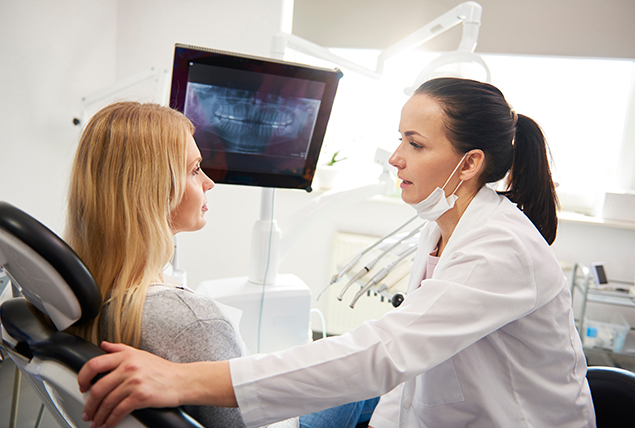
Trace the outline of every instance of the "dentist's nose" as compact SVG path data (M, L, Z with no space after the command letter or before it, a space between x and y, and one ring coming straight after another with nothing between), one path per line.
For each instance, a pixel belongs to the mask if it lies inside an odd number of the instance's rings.
M397 148L390 157L388 161L388 163L392 166L397 168L398 169L403 169L404 165L404 163L403 159L400 155L399 152L399 148Z

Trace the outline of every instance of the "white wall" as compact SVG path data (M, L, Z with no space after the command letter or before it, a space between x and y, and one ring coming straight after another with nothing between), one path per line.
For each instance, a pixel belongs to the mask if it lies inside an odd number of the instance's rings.
M117 74L120 79L152 65L171 70L175 42L265 56L269 55L271 48L271 36L280 30L283 0L188 0L184 1L162 0L120 0L118 4L117 51Z
M57 232L61 232L64 218L66 179L78 137L78 129L70 121L77 114L82 96L153 66L167 68L171 66L174 42L181 42L262 55L268 54L270 35L279 28L279 11L283 0L238 0L234 2L194 0L175 2L164 0L59 0L55 2L28 0L0 2L0 130L0 199L14 204L32 214ZM208 225L202 232L180 235L182 267L187 269L191 287L204 280L247 275L251 228L259 213L260 189L218 185L209 195ZM368 201L356 205L311 231L301 240L282 264L280 273L295 273L312 287L314 296L326 285L333 272L328 270L332 233L337 230L377 235L384 234L413 214L406 205ZM613 279L633 280L635 259L635 232L573 223L564 223L554 246L557 255L567 262L605 260L609 274ZM282 190L277 192L276 218L283 219L314 196L301 191ZM602 22L603 31L612 31L612 22ZM509 33L498 36L514 39Z
M0 92L2 99L0 106L0 200L8 201L35 216L54 229L60 230L64 215L64 199L68 169L72 160L79 131L72 123L83 95L114 79L116 52L116 0L108 0L99 2L82 0L48 1L0 1Z

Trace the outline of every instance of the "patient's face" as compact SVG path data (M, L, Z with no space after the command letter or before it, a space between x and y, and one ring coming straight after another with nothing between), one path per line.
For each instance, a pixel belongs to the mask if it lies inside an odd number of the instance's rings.
M201 229L206 223L205 214L208 209L207 204L206 192L214 187L214 183L200 168L201 156L198 148L192 136L188 136L187 147L187 167L186 171L187 175L184 195L180 203L171 214L172 228L174 234L186 231L195 231Z

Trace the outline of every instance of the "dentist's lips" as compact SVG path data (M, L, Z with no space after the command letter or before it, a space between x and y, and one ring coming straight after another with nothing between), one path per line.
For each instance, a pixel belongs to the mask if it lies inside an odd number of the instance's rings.
M207 203L205 203L202 208L203 211L208 211Z
M398 177L401 181L400 186L403 190L404 189L412 185L413 183L410 181L404 179L400 177Z

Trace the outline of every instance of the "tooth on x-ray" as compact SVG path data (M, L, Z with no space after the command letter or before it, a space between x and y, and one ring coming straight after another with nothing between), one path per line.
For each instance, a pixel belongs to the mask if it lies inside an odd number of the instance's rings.
M320 100L292 97L285 98L279 95L269 93L264 95L254 91L194 83L189 83L186 110L188 116L195 111L198 116L202 115L207 127L213 127L215 132L223 141L227 150L239 153L262 153L266 147L297 138L307 123L313 123L317 114Z

